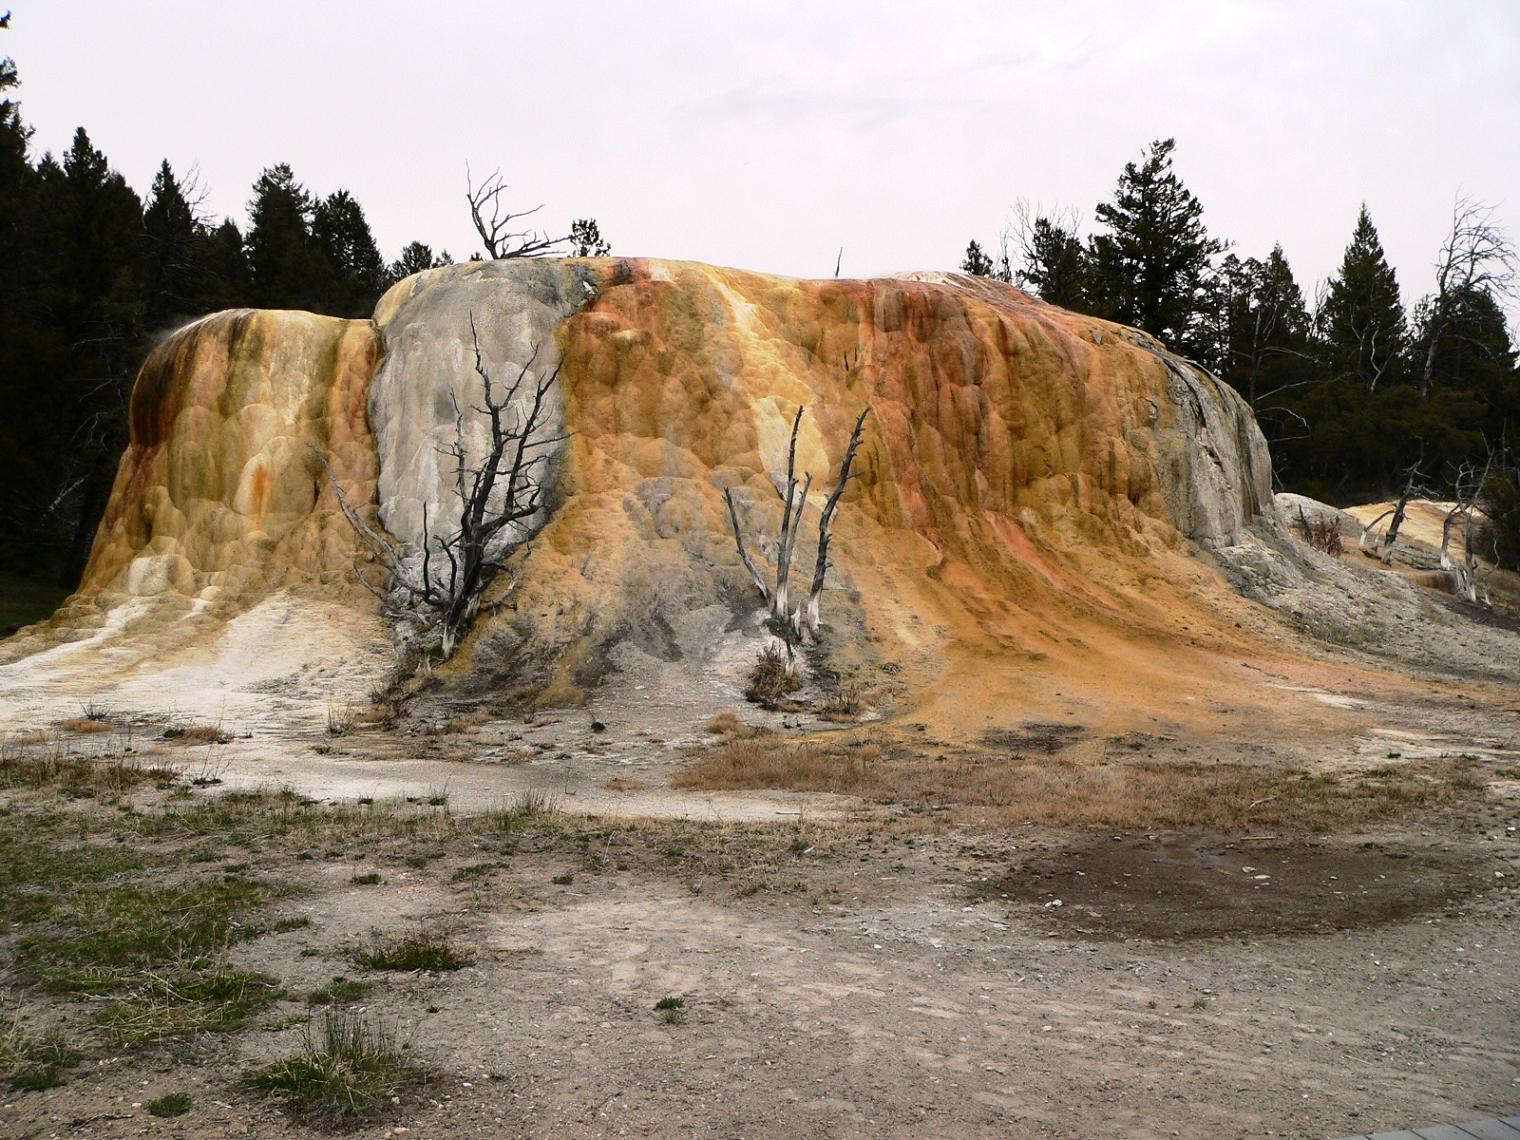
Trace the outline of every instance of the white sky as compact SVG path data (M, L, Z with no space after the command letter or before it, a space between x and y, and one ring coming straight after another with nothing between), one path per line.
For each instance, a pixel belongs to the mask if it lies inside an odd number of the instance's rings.
M1087 226L1125 164L1156 137L1177 137L1176 169L1204 205L1207 226L1244 256L1263 256L1280 240L1306 294L1338 265L1362 199L1366 199L1409 301L1429 289L1430 269L1458 189L1500 205L1500 218L1520 232L1520 1L1237 2L1109 0L910 4L883 0L808 3L393 0L0 0L15 13L0 50L18 61L24 117L37 127L36 149L62 150L79 123L142 194L162 156L181 172L197 164L213 211L242 221L250 186L262 167L285 160L315 193L346 187L361 200L387 259L414 237L463 257L475 248L462 196L467 158L478 172L500 165L518 204L546 203L544 222L561 233L573 216L594 215L618 254L684 258L803 276L830 276L841 244L847 277L956 266L970 237L990 245L1015 199L1080 207Z

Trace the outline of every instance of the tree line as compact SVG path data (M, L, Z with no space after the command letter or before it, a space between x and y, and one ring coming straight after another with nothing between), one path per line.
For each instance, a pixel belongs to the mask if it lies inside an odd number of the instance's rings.
M1056 305L1142 328L1218 375L1249 401L1269 441L1279 486L1339 504L1395 496L1415 477L1435 494L1455 494L1474 465L1512 476L1520 419L1520 374L1502 303L1511 296L1516 257L1491 208L1470 199L1458 199L1436 266L1432 290L1407 312L1370 212L1362 205L1338 270L1309 303L1279 244L1262 258L1240 256L1205 227L1202 206L1173 169L1174 139L1153 141L1139 161L1125 165L1112 200L1095 207L1095 231L1084 237L1078 214L1018 207L992 252L972 240L960 269L1018 284Z
M314 194L284 162L264 168L251 188L245 229L205 211L206 192L195 177L162 162L145 196L136 192L81 126L63 154L33 154L32 133L12 95L20 80L13 59L0 59L0 408L0 572L74 585L79 580L127 438L127 404L137 368L156 338L200 315L234 307L302 309L342 317L368 317L386 287L413 273L452 262L449 254L413 240L389 263L383 258L359 200L346 188ZM567 238L545 239L545 251L603 256L609 250L593 219L578 219Z

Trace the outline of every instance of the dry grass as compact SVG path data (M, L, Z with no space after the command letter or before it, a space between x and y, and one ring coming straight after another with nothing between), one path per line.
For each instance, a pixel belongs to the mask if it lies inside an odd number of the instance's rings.
M773 644L763 649L751 671L745 696L751 701L769 707L801 688L801 681L792 670L784 653Z
M144 785L167 785L178 777L174 770L123 756L92 758L73 755L55 738L43 736L42 747L14 744L0 750L0 787L54 789L71 793L119 793Z
M87 717L80 717L61 722L59 727L63 730L79 734L95 734L113 731L114 726L103 720Z
M707 726L707 733L723 736L731 740L742 740L771 735L773 730L760 726L748 725L742 722L734 712L726 711L716 715Z
M490 712L483 708L478 708L469 713L454 717L443 726L443 732L454 734L477 730L492 720Z
M810 742L726 741L676 775L672 786L705 790L767 788L847 794L878 802L933 808L973 807L981 819L1122 828L1203 827L1230 830L1265 827L1302 831L1329 831L1399 816L1416 809L1464 804L1482 797L1483 787L1467 761L1452 760L1407 767L1388 777L1314 775L1302 771L1241 764L1142 760L1087 762L1053 757L931 756L912 755L884 758L877 747L821 746Z
M164 731L163 738L187 745L224 744L232 741L232 736L224 731L220 724L192 723L184 725L172 725Z

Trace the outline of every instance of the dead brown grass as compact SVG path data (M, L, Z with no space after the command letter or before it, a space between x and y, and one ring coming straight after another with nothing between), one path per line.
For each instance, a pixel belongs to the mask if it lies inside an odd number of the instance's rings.
M163 734L164 739L173 740L179 743L189 745L217 744L226 743L232 740L231 735L225 732L219 724L193 723L184 725L174 725L166 729Z
M119 793L147 784L167 785L178 777L174 770L124 757L86 758L69 754L55 743L52 747L36 750L8 748L0 752L0 786L56 789L73 793Z
M61 722L59 726L63 730L79 734L96 734L112 731L114 726L105 721L87 717L80 717Z
M1134 760L1083 761L1051 757L881 755L881 749L773 740L733 740L717 746L675 776L675 787L714 790L768 788L848 794L872 801L930 808L969 808L981 820L1122 828L1197 827L1230 830L1273 828L1295 831L1332 831L1397 817L1418 809L1457 806L1483 797L1484 786L1467 761L1447 760L1403 768L1390 775L1317 775L1297 770L1221 762Z
M488 723L492 718L490 712L482 707L468 713L453 718L444 725L443 731L447 733L462 733L475 730Z
M646 789L649 785L644 781L636 778L626 777L616 777L606 781L602 785L603 789L613 791L634 791Z
M771 735L771 730L764 727L745 724L732 711L725 711L716 715L707 726L707 732L714 735L720 735L733 740L751 739Z

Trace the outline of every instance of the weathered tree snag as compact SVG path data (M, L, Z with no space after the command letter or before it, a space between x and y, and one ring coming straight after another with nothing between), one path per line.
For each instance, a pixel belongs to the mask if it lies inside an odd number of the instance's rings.
M797 439L804 408L799 407L793 423L789 443L785 482L776 489L784 505L775 558L775 586L770 588L747 551L737 510L731 488L724 491L731 526L740 557L762 599L769 603L769 625L784 641L789 654L802 639L805 621L807 632L815 636L819 629L819 599L827 573L831 521L851 474L851 469L862 438L863 425L870 408L863 409L856 421L842 464L839 480L826 502L820 521L817 559L807 601L793 610L789 606L789 580L802 518L810 493L812 476L807 472L799 488L795 467Z
M1491 454L1481 472L1471 465L1464 465L1456 480L1456 502L1443 521L1440 565L1451 577L1453 592L1475 604L1478 599L1477 562L1475 552L1475 524L1476 498L1488 477L1493 461ZM1462 524L1463 542L1463 557L1460 564L1453 561L1450 548L1452 536L1460 519Z
M828 550L831 537L830 526L833 515L851 475L851 468L862 437L863 424L871 409L867 405L858 416L843 460L837 484L827 500L820 519L817 557L806 609L806 626L810 634L816 637L820 627L819 604L828 569Z
M525 211L514 212L507 210L500 199L507 188L498 171L494 172L476 187L467 169L467 197L473 223L491 259L529 258L541 257L555 252L569 238L551 238L534 230L514 231L511 224L542 209L542 204Z
M776 585L771 601L771 616L774 621L785 622L788 618L788 584L797 530L811 484L811 474L807 475L807 486L803 489L802 500L794 507L797 485L795 474L795 457L797 437L804 408L799 405L790 436L784 493L778 488L784 502L776 570Z
M725 488L724 495L728 508L731 525L740 557L751 576L753 582L761 596L762 600L770 601L771 591L749 554L743 542L742 533L731 488Z
M355 566L360 582L382 601L382 610L391 620L413 624L424 641L437 640L443 658L449 658L473 622L486 591L522 543L510 543L504 550L498 538L506 527L532 517L542 508L550 458L540 450L564 441L568 435L544 435L549 395L558 377L559 367L530 380L537 353L536 345L514 380L499 393L485 365L472 313L470 323L474 353L473 367L482 387L484 406L472 408L488 420L491 446L479 464L469 462L463 411L455 400L455 441L439 450L455 458L455 489L460 501L458 528L441 535L434 533L425 503L421 548L397 544L368 524L348 501L326 457L318 453L332 483L345 518L384 574L379 584L371 581ZM434 570L435 554L447 561L447 572Z

